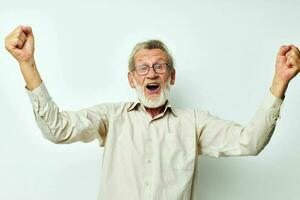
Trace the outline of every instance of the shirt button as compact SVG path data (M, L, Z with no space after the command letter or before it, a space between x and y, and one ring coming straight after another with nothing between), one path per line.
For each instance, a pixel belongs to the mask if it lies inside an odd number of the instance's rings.
M151 160L149 158L147 162L150 164L151 162Z
M150 138L148 138L148 142L152 142L152 139Z
M145 183L146 186L149 186L149 182L147 180Z

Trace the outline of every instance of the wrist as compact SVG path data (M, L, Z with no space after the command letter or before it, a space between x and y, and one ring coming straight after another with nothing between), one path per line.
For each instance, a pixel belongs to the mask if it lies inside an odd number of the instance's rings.
M42 81L41 77L37 69L36 64L34 58L32 58L24 62L19 62L21 72L26 83L26 87L30 90L34 90L35 88L39 86Z
M289 83L288 81L284 81L279 78L275 76L273 80L272 85L270 89L270 90L274 96L275 96L282 99L285 97L285 93L287 89Z
M18 61L19 62L19 66L21 67L26 66L35 66L35 61L34 57L32 57L26 60Z

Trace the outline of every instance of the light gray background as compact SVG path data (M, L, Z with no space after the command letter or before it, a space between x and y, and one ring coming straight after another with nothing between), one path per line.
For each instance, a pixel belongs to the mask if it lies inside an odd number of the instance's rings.
M299 24L300 14L300 1L223 1L219 0L205 1L70 1L22 1L11 3L1 0L0 5L0 37L3 45L0 50L0 120L1 124L0 155L0 199L15 200L19 199L42 200L69 200L96 199L98 191L101 168L102 152L96 141L88 144L55 145L43 138L35 123L31 105L24 88L25 84L16 61L4 50L4 37L20 24L32 26L36 39L36 59L38 68L50 94L61 110L75 110L103 102L113 102L135 100L135 92L130 89L127 80L127 58L135 43L147 39L157 38L163 40L169 47L175 57L177 74L176 83L171 92L173 104L182 107L203 108L220 117L244 124L251 118L270 87L274 72L274 62L280 45L292 43L299 46L300 30ZM276 130L268 146L257 157L245 157L215 158L201 157L198 178L200 182L198 191L202 200L266 200L299 199L300 161L299 121L300 85L299 75L290 84Z

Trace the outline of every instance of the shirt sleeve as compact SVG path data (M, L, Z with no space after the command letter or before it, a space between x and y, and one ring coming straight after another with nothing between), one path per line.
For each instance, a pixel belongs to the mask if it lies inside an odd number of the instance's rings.
M28 95L33 108L34 115L36 122L42 133L44 137L51 141L55 143L61 144L65 143L65 144L79 141L84 142L90 142L94 140L94 139L98 139L100 147L104 146L104 142L106 137L107 129L107 119L108 107L104 104L100 104L78 110L79 111L60 111L59 108L50 96L44 83L43 81L38 87L31 91L25 85L25 89Z
M215 157L230 156L235 156L258 155L268 143L275 129L277 119L279 118L281 105L283 100L273 95L270 90L250 121L244 126L241 125L232 121L224 120L216 116L212 115L207 111L195 111L197 132L199 150L199 154Z

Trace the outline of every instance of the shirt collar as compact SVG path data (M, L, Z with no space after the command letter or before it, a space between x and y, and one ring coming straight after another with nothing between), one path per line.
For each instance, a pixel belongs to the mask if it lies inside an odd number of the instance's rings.
M168 110L166 109L170 109L173 114L177 117L178 116L176 112L174 107L172 107L169 101L170 100L167 100L165 108L163 112L164 113ZM128 107L127 111L129 112L133 110L138 108L140 105L143 106L139 101L135 101L137 102L132 102L130 106Z

